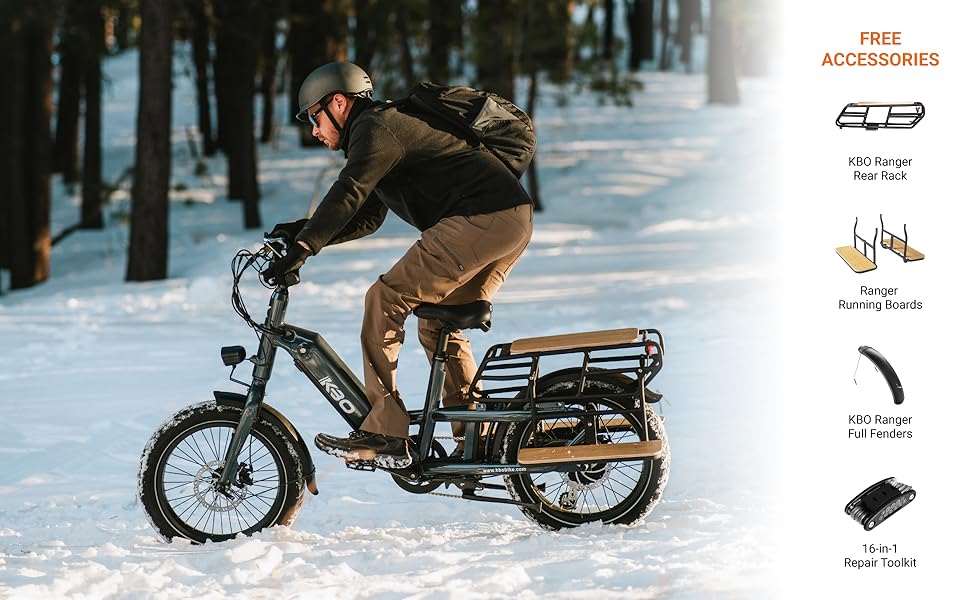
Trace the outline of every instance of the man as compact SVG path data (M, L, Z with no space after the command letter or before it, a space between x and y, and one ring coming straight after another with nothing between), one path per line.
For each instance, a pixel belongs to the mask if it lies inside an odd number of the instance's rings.
M352 459L371 460L384 467L403 468L412 462L407 446L409 417L396 385L396 363L404 338L404 320L419 303L458 304L491 299L520 257L532 235L532 201L509 169L486 148L469 144L443 119L410 109L407 105L384 105L373 102L371 80L361 68L349 62L333 62L317 68L305 79L299 92L300 112L296 117L313 125L313 135L331 150L343 150L348 162L309 220L276 226L281 232L290 231L297 243L263 275L270 280L300 268L306 259L325 247L372 234L383 221L388 209L422 231L421 238L366 293L361 337L365 390L372 409L360 429L344 439L319 433L314 440L319 448ZM464 405L476 368L468 341L455 331L447 340L448 366L443 404L449 407ZM430 358L440 329L440 322L420 320L419 337Z

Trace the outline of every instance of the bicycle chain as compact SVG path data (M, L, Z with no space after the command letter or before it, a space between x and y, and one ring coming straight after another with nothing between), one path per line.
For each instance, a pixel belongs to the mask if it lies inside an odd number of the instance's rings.
M426 493L426 495L437 496L458 499L463 499L463 495L438 492L431 491ZM465 436L433 436L433 439L438 440L444 440L463 441L465 440Z
M427 495L430 495L444 497L459 499L463 499L463 496L456 494L437 492L431 491L433 492L427 492Z

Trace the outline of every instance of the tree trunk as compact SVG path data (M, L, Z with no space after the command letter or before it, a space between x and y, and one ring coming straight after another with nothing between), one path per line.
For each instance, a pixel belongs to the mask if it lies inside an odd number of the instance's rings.
M50 271L50 174L51 148L50 130L51 108L51 47L53 6L49 1L0 7L0 34L3 56L6 62L3 72L4 93L0 105L6 126L0 138L0 174L3 178L4 192L0 197L3 209L0 230L4 234L0 246L4 253L3 264L10 269L10 282L13 289L30 287L47 279Z
M221 29L221 43L217 51L227 59L223 64L225 77L232 85L224 102L231 120L228 125L233 131L230 147L224 148L228 161L228 198L243 200L244 224L246 228L255 228L260 226L258 206L259 194L257 171L254 114L255 79L258 50L259 25L253 16L259 9L258 0L231 0L225 4Z
M770 71L769 65L772 54L770 45L772 41L771 24L778 11L773 6L770 0L748 0L744 5L745 20L739 24L737 44L738 48L738 69L741 76L759 77L768 75Z
M319 24L319 34L323 40L323 55L320 59L320 65L335 61L347 60L349 28L349 0L324 0L318 12Z
M411 39L409 22L408 7L407 3L402 2L397 4L395 15L395 25L397 30L397 34L401 63L401 73L405 81L405 87L409 88L416 83L416 76L415 72L413 54L411 50Z
M9 125L6 135L0 136L0 170L4 184L4 194L0 194L3 206L0 222L3 235L2 256L3 266L10 269L13 287L28 287L33 284L32 278L34 259L31 238L26 175L27 171L26 140L27 133L25 124L27 88L27 36L23 28L23 16L18 14L18 20L3 24L3 42L0 48L7 62L2 81L8 93L0 94L0 108L7 117Z
M167 276L168 233L168 195L171 164L171 149L170 140L171 118L173 10L173 0L140 0L140 11L142 18L139 58L139 87L136 152L127 276L127 281L161 280Z
M450 59L451 50L457 46L462 24L462 2L458 0L448 0L435 4L430 12L429 37L429 47L427 57L427 69L429 78L433 83L446 84L451 80Z
M225 47L227 32L227 28L225 23L227 6L232 0L211 0L213 24L215 35L216 55L213 61L213 69L216 109L217 147L225 153L230 152L234 142L234 134L238 123L234 125L234 117L231 113L231 97L233 84L231 77L233 58Z
M130 24L131 20L130 13L130 8L127 0L123 0L118 8L117 23L115 30L115 34L117 49L120 52L129 48L130 44Z
M292 122L300 126L301 146L319 147L319 141L312 137L310 128L294 118L299 109L298 93L303 81L308 74L317 67L330 62L347 59L347 40L349 29L349 0L291 0L291 20L289 42L292 72L290 94Z
M614 25L615 17L614 6L615 8L614 0L603 0L604 12L604 31L602 43L602 56L605 60L610 61L614 58L614 46L615 42Z
M669 4L671 0L660 0L661 4L660 24L661 34L661 51L659 67L660 71L668 71L672 66L672 59L670 49L670 23Z
M87 5L84 23L85 27L84 73L85 103L85 134L81 216L80 221L81 227L87 229L103 229L102 204L102 146L101 142L102 116L101 88L102 80L101 62L104 51L104 22L100 3L94 2Z
M202 140L204 156L213 156L217 149L217 141L212 129L211 114L209 98L209 80L208 71L210 60L209 46L210 40L210 17L208 13L205 0L190 0L189 5L191 24L192 57L196 75L195 79L199 129Z
M53 153L53 171L62 174L65 183L74 183L78 181L79 118L81 94L83 42L81 32L85 0L67 0L64 23L61 29L58 50L60 61L60 78L58 86L57 119Z
M570 0L556 0L547 2L532 2L526 3L524 12L521 62L523 71L530 74L534 70L545 72L550 80L557 83L563 83L569 80L572 74L574 50L573 19L574 2Z
M262 113L260 142L265 144L271 142L273 132L276 89L276 78L278 55L276 44L278 11L273 0L263 0L262 5L263 22L262 24L260 49L261 55L261 80L260 91L262 98Z
M643 0L645 5L644 8L644 30L645 38L643 44L645 52L643 56L644 60L651 61L655 60L656 56L655 48L656 42L655 22L654 18L655 14L655 0Z
M681 47L681 63L685 65L687 72L692 72L693 46L694 24L699 25L701 16L700 0L678 0L678 23L676 37L676 43Z
M376 51L377 45L375 37L376 23L380 21L380 16L375 14L375 0L354 0L354 14L355 26L353 35L354 43L354 63L367 70L373 59Z
M630 44L628 67L630 71L638 71L642 62L646 60L653 60L653 41L652 22L653 0L627 0L626 5L626 13Z
M51 170L51 148L50 125L52 113L52 18L53 9L51 1L34 2L28 10L32 13L26 28L26 96L24 123L25 129L24 142L25 169L23 202L26 215L26 230L28 234L27 260L22 264L25 268L21 270L14 268L11 273L11 288L28 287L49 279L51 240L50 232L51 198L50 174Z
M714 1L711 6L710 33L707 73L708 86L708 103L729 104L734 105L740 102L734 54L735 50L734 46L733 25L723 13L722 3Z
M478 13L473 21L476 31L476 55L478 83L481 88L498 94L513 102L515 97L514 72L515 64L514 47L515 17L510 0L478 0Z

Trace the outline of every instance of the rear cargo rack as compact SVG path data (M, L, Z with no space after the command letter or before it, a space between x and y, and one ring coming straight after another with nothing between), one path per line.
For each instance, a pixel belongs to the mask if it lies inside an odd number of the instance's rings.
M536 385L541 376L563 366L575 368L579 385L560 395L543 395L541 403L570 402L584 396L589 373L626 375L637 382L634 392L596 393L597 398L630 398L634 396L647 403L660 401L661 396L646 387L662 368L664 349L663 335L657 330L632 328L541 338L531 338L493 346L487 352L472 383L471 399L488 407L492 405L521 404L535 413ZM563 348L559 346L570 340L587 344ZM563 364L553 365L553 369L548 368L550 362Z
M925 106L919 102L856 102L845 105L835 123L840 129L845 127L856 128L863 128L868 130L889 129L912 129L925 115Z

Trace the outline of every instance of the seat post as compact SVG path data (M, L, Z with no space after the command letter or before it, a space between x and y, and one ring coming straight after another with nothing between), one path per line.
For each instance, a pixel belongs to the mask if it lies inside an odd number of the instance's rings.
M448 325L443 325L439 332L432 360L431 370L421 424L419 428L420 452L419 456L421 461L429 456L434 430L433 412L439 408L443 396L445 372L445 365L447 361L447 345L449 336L456 330Z

